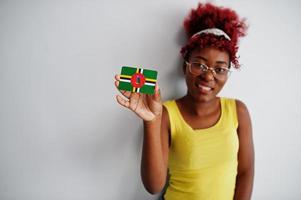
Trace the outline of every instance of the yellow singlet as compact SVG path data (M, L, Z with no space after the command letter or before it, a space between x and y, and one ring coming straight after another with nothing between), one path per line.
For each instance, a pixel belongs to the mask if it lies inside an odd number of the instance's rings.
M239 144L237 132L238 122L236 110L236 104L234 99L224 98L220 98L221 106L221 115L218 121L214 126L207 128L194 130L184 120L179 110L175 101L166 101L164 104L168 112L170 122L171 134L171 146L169 152L168 168L170 177L167 189L164 195L164 200L228 200L233 199L235 188L238 161L237 156Z

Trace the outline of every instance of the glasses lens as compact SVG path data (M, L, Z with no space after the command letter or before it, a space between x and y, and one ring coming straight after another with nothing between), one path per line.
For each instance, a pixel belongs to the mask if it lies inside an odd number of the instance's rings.
M207 71L206 67L200 63L191 63L190 66L190 70L192 74L199 75L206 71Z
M226 78L227 78L230 73L229 69L225 67L222 67L210 68L205 65L204 64L195 62L196 63L187 63L189 67L190 72L195 75L200 75L206 73L208 71L210 71L215 78L218 79L222 80Z
M215 77L218 79L224 79L228 77L229 73L229 69L224 67L216 67L218 68L214 68L215 73Z

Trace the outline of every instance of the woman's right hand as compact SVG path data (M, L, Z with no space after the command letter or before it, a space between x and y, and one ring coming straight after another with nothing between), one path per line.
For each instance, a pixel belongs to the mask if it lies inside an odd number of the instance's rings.
M160 93L158 84L156 83L155 89L155 93L152 95L144 94L140 93L136 93L128 91L120 90L121 94L127 99L125 99L119 95L116 95L117 102L121 105L131 110L135 113L142 119L145 121L152 121L156 119L162 115L162 105ZM120 75L115 75L115 85L118 90L119 83L120 79Z

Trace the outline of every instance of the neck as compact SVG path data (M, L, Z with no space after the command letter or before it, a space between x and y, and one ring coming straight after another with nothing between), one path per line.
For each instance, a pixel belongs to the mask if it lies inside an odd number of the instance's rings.
M195 101L195 99L190 95L188 94L182 98L182 102L188 109L191 113L198 116L202 116L207 115L215 111L216 111L217 107L219 108L219 99L220 98L216 97L209 101Z

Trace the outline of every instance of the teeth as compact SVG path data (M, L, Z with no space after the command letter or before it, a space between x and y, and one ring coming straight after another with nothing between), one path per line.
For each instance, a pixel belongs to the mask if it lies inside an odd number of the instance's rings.
M200 85L198 85L198 87L204 90L209 91L211 90L211 88L206 86Z

